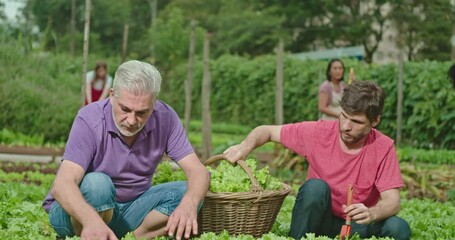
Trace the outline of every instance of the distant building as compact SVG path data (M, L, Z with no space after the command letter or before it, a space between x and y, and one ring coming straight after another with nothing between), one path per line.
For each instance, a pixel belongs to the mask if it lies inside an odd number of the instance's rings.
M321 59L326 60L336 58L355 58L359 60L363 60L365 55L363 46L356 46L352 47L338 48L332 49L328 49L316 51L306 52L293 54L294 57L304 60L309 59L315 60L316 59Z
M390 20L385 20L382 37L377 49L373 55L373 63L379 64L398 63L400 53L400 49L397 45L398 30ZM340 48L326 49L321 48L321 50L308 52L296 53L292 55L300 59L321 59L344 58L355 58L359 60L363 60L365 56L365 53L363 45L358 46L352 46ZM382 10L383 14L390 12L391 8L390 4L385 4ZM361 6L361 11L366 11L366 10L371 2L365 1ZM347 44L344 42L338 42L339 45ZM379 26L371 26L376 28ZM403 58L406 62L406 57Z

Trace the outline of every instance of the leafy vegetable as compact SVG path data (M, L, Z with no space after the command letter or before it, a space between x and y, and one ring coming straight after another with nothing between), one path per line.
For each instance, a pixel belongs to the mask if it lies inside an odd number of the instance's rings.
M251 182L245 171L238 165L234 166L226 161L221 161L219 165L214 169L212 167L206 166L211 175L210 191L215 192L246 192L250 191ZM251 168L257 181L264 190L274 190L278 189L282 186L280 181L276 178L270 175L270 171L268 166L258 170L256 160L251 158L246 161L247 166ZM163 162L158 165L152 181L154 185L175 181L186 180L186 177L184 173L180 168L174 170L169 162Z
M248 176L244 170L238 165L234 166L226 161L221 161L218 166L214 169L210 167L207 167L211 174L211 178L210 191L215 192L246 192L250 191L251 182ZM270 175L269 167L267 166L259 170L257 168L257 161L251 158L246 160L246 165L252 169L254 176L257 180L260 186L265 190L274 190L278 189L282 186L280 181L274 177Z
M56 234L49 224L48 216L41 207L42 200L49 189L49 185L53 176L52 174L40 174L36 172L12 173L0 172L0 239L20 240L25 239L56 239ZM408 221L411 227L413 239L455 239L455 201L441 202L429 200L410 199L412 200L402 200L401 209L399 216ZM292 239L287 237L291 220L291 214L295 201L295 196L288 196L284 202L271 232L264 235L258 239L267 240ZM193 239L204 240L227 239L249 240L254 238L248 235L231 236L224 232L219 234L211 233L205 233ZM166 176L161 176L161 180L170 179L176 179L184 173L180 170L172 170L172 166L168 163L162 163L158 168ZM223 168L217 168L217 172L229 170L241 176L240 172L246 175L238 166L227 165ZM257 175L261 175L258 179L268 179L268 168L255 171ZM317 237L313 234L307 234L304 239L318 240L331 239L326 237ZM43 185L28 184L17 182L26 179L33 179L32 183L39 181ZM133 234L129 233L122 240L135 240ZM251 167L257 168L255 161L248 160L247 164ZM352 240L361 239L357 236L352 236ZM374 237L370 240L377 239L385 240L388 238L378 238ZM166 237L160 237L161 240L169 239ZM237 172L231 170L237 167ZM80 239L76 237L68 239ZM170 172L172 177L167 176ZM259 174L260 171L264 171L264 173Z
M179 181L186 180L186 176L183 171L183 170L179 168L174 170L171 165L168 161L164 161L159 164L156 169L153 177L152 182L154 185L158 185L164 183L175 181Z

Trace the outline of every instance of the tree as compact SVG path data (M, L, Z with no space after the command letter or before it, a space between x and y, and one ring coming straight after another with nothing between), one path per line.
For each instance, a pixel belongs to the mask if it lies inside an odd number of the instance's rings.
M396 40L397 46L404 50L406 53L408 60L413 60L422 43L422 35L420 29L424 20L423 11L423 6L422 1L406 0L400 0L392 5L392 11L390 16L397 30L398 34Z
M450 44L450 38L452 34L452 9L450 4L450 0L435 0L431 1L424 1L424 13L425 19L420 29L422 32L422 39L424 39L423 47L419 52L416 59L427 59L445 61L450 60L451 45Z
M331 19L330 20L332 36L330 39L332 47L343 47L348 46L363 45L366 54L365 59L366 62L371 63L373 55L376 51L381 40L384 32L387 27L388 10L388 0L372 0L368 1L352 0L344 0L340 1L333 1L331 5L329 6Z
M162 70L166 71L170 70L175 66L185 61L188 57L189 47L188 43L190 38L190 33L191 29L190 22L185 19L181 9L174 7L163 12L157 20L156 27L152 29L149 39L155 42L156 52L157 57L156 62ZM204 32L202 28L196 27L195 33L196 35L195 48L198 53L198 49L202 49L202 45Z
M390 16L394 25L397 29L398 35L396 40L398 46L406 51L408 60L431 59L436 60L448 60L450 49L451 21L451 16L450 2L446 0L426 1L416 0L398 0L392 2L392 10Z
M4 2L2 1L0 1L0 22L2 21L6 21L7 17L6 19L6 16L4 8Z
M212 51L214 56L219 56L226 53L232 53L250 55L256 55L270 53L278 40L278 34L275 34L280 30L282 17L277 15L268 8L258 9L253 0L196 0L192 1L180 0L174 0L168 7L169 9L176 8L182 9L185 19L197 19L198 25L212 33Z
M304 1L298 0L280 1L282 0L250 0L258 9L269 12L270 15L279 16L281 20L281 22L278 27L281 30L280 37L287 37L286 46L284 47L292 52L298 52L314 50L326 45L326 40L328 40L330 35L329 27L330 25L327 21L329 18L329 11L330 1L308 0Z
M118 54L121 48L124 23L130 18L131 8L130 0L120 0L116 1L102 0L92 1L92 11L90 45L92 50L101 51L110 55ZM56 34L56 42L47 45L48 50L55 48L57 44L68 46L70 43L71 21L71 5L68 1L52 0L41 1L37 0L28 0L26 7L30 7L34 22L42 32L46 29L51 21L50 31ZM85 1L76 1L75 26L82 28L84 19L83 15L85 7ZM82 34L76 31L76 41L82 41ZM59 51L70 49L68 48L56 49Z

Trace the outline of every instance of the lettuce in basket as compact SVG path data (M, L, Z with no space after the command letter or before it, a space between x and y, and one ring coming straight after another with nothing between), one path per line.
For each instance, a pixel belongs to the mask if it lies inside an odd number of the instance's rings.
M251 182L245 171L238 165L233 166L226 161L221 161L215 169L207 165L208 172L210 170L211 176L210 191L215 193L220 192L250 192ZM245 161L247 166L251 168L257 181L264 190L279 190L282 186L281 182L276 178L270 175L269 167L267 166L259 170L257 168L257 163L255 159L251 158ZM181 169L172 169L170 162L163 162L158 165L152 181L154 185L173 181L186 180L186 177L184 173Z
M250 191L251 182L248 176L244 170L238 165L234 166L226 161L221 161L219 165L214 169L210 167L207 167L211 174L211 178L210 191L215 192L246 192ZM276 190L281 188L282 186L280 181L274 177L270 175L269 167L267 166L259 170L257 168L257 163L255 159L250 158L245 161L247 166L251 168L253 172L255 177L260 185L264 190Z

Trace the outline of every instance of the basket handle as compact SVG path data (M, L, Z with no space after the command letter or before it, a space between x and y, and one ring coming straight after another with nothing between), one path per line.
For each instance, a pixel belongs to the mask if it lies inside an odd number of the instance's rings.
M239 159L236 163L237 164L246 172L251 182L251 191L255 192L259 192L264 190L262 188L259 184L252 171L250 167L248 167L243 159ZM223 154L219 154L211 157L207 159L204 163L205 166L218 162L222 160L226 160L225 156ZM229 161L228 162L233 165L235 165Z

